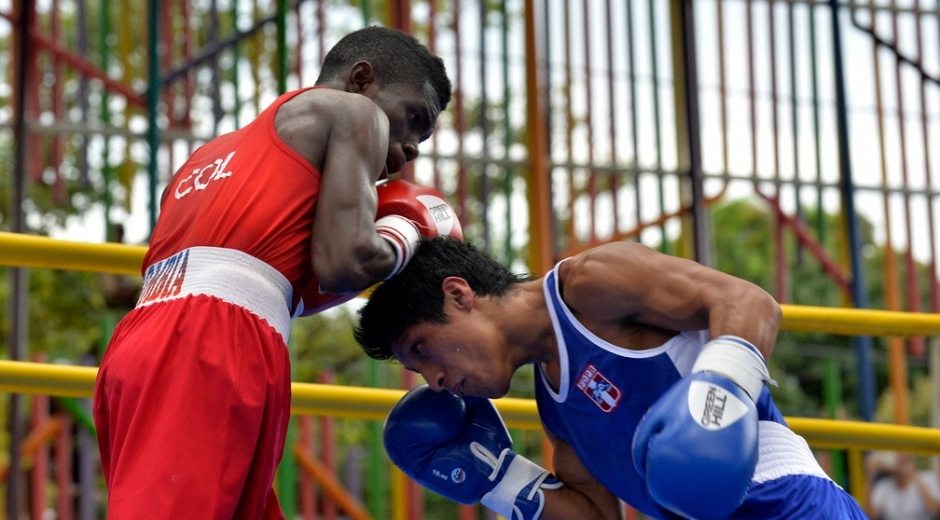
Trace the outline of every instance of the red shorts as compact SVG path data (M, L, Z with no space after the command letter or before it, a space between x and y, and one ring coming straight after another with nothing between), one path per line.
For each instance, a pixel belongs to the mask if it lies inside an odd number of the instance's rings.
M207 295L196 295L136 308L119 324L104 356L95 386L94 415L105 479L108 489L108 520L171 519L261 519L284 518L272 488L275 471L282 456L290 412L290 359L283 335L246 309Z

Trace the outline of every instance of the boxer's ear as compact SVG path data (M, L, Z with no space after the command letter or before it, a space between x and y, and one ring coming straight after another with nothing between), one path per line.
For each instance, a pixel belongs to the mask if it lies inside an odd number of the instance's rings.
M467 281L463 278L455 276L446 277L442 282L442 287L445 297L445 307L448 305L454 305L461 310L467 310L472 309L475 303L475 293Z

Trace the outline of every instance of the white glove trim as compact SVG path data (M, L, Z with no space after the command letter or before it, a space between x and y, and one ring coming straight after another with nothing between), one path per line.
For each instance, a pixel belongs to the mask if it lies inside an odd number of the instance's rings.
M413 257L416 246L420 240L421 236L414 222L399 215L386 215L375 222L377 233L391 245L396 255L396 262L392 270L385 280L397 275Z
M716 338L705 344L692 368L692 373L703 372L710 372L718 374L727 378L742 388L755 403L758 399L765 383L777 384L770 377L762 355L756 348L746 340L735 336L724 335Z
M547 470L517 454L512 459L502 478L493 489L482 497L481 502L490 509L508 519L534 520L540 517L541 509L530 519L521 519L521 513L515 504L521 492L529 485L533 483L533 492L526 497L529 501L538 494L542 483L550 474ZM505 459L512 451L508 448L504 449L498 458L488 449L479 443L471 441L470 448L474 456L488 464L494 470L489 477L491 481L498 475L498 471ZM540 500L540 504L544 504L544 500Z

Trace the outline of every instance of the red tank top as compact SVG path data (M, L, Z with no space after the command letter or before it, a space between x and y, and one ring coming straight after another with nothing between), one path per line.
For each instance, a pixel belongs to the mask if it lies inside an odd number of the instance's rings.
M281 96L252 122L241 129L218 137L198 148L170 181L143 265L143 272L152 264L190 247L207 246L236 249L265 262L283 274L293 286L295 296L305 288L312 276L310 257L310 242L321 173L278 137L274 125L275 114L281 105L308 88L290 92Z

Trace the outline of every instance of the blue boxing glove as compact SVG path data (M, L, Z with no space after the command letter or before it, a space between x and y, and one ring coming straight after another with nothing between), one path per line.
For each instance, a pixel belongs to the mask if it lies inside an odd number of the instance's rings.
M493 404L485 398L462 398L448 391L435 392L425 384L409 391L393 408L386 419L383 437L387 453L394 464L410 477L430 490L463 504L481 503L509 520L538 520L546 501L542 489L557 489L563 484L546 470L512 451L512 442L507 429Z
M747 341L734 336L721 336L705 344L689 375L677 382L653 404L641 420L633 439L633 455L635 468L645 478L650 495L662 506L682 516L705 520L726 518L741 505L749 488L758 458L758 418L755 404L766 382L770 380L763 358L757 349Z

